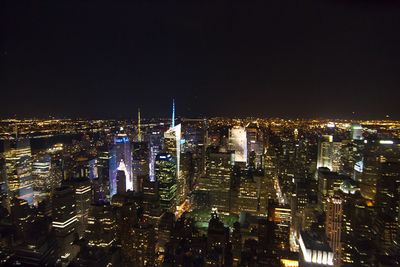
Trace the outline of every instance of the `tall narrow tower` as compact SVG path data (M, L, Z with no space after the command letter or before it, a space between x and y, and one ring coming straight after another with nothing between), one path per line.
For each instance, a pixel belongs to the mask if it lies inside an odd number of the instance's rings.
M172 108L172 119L171 128L174 128L175 126L175 99L173 99Z
M141 142L142 141L141 130L141 121L140 108L138 108L138 127L137 125L138 129L138 134L137 139L138 137L138 142Z

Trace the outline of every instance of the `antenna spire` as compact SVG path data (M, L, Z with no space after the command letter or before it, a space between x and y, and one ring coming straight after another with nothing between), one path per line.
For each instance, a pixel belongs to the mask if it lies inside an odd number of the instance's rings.
M171 128L175 127L175 99L173 99L172 106L172 119Z
M138 108L138 142L141 142L142 141L141 130L141 121L140 108Z

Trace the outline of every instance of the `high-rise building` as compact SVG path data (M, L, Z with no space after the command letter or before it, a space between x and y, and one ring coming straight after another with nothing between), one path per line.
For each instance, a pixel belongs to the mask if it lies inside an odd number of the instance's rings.
M103 150L99 152L97 160L98 179L94 179L94 185L95 185L93 189L94 202L103 202L107 200L110 195L110 167L115 163L111 164L112 156L109 151L105 151ZM117 165L116 168L118 167Z
M341 238L342 232L343 210L343 199L339 196L335 195L327 198L327 203L326 222L325 226L326 234L329 244L333 251L334 256L333 261L335 266L341 266L342 247Z
M90 181L87 179L77 179L70 183L71 184L75 191L76 207L76 212L77 218L80 222L79 233L82 236L87 226L88 215L90 206L92 202L92 189Z
M120 162L120 164L117 171L116 181L117 187L117 194L123 194L127 191L126 178L128 174L126 168L126 167L123 162Z
M177 184L176 203L177 206L181 205L184 201L187 194L186 189L186 182L181 172L180 163L181 151L180 146L181 148L181 124L179 124L171 128L164 133L164 144L165 152L170 154L174 159L176 163L176 171L175 175Z
M229 131L229 149L233 151L235 151L235 162L240 163L247 163L247 135L246 130L244 127L238 126L233 126Z
M377 187L382 176L385 171L389 165L386 163L393 163L400 162L400 142L397 140L379 140L376 139L372 140L365 140L366 144L364 149L363 156L362 174L360 178L360 186L362 195L369 200L376 201L377 193ZM390 180L390 176L397 176L393 172L384 174L385 177L384 180ZM399 170L395 171L395 172L399 173ZM391 166L398 166L395 164Z
M52 197L52 227L54 232L57 239L58 244L60 248L60 257L68 257L69 249L72 243L76 237L79 225L77 214L76 203L76 195L72 187L66 186L62 186L54 190Z
M320 141L319 139L318 148L317 168L324 167L328 168L332 171L339 171L341 168L341 151L342 143L340 142L334 142L333 140L333 136L331 135L324 135Z
M230 213L232 207L232 197L233 191L229 189L231 189L231 180L232 172L234 161L234 156L233 152L229 151L221 151L216 147L209 147L207 151L206 162L206 175L200 179L199 188L201 190L209 193L209 206L216 209L220 212Z
M47 193L51 192L52 188L51 183L51 156L49 155L44 155L33 161L32 166L32 174L34 182L34 190L38 192L39 194L42 193Z
M116 235L117 227L115 217L113 213L112 206L108 205L95 204L91 206L88 219L88 226L85 232L85 238L87 241L89 247L93 247L106 249L112 246L116 240Z
M155 162L157 154L159 154L162 150L162 142L161 142L163 134L162 133L159 129L155 129L150 132L149 137L149 177L150 181L155 181Z
M264 145L264 136L261 130L260 129L258 122L252 122L254 123L250 123L246 126L247 140L248 162L248 163L250 167L257 168L261 168L263 167Z
M158 182L160 199L161 208L166 211L175 212L176 208L176 203L177 185L176 174L177 164L174 157L168 153L161 153L157 155L155 165L155 173L156 181Z
M143 182L144 184L143 178L147 180L149 175L149 154L148 143L146 142L135 142L133 143L132 154L132 172L133 180L136 181L137 185L136 185L138 192L142 192L143 190Z
M110 197L117 193L117 188L116 179L118 168L122 162L125 166L126 170L126 190L132 190L137 191L136 183L133 181L132 172L132 161L131 146L127 134L119 133L114 139L114 143L111 149L111 153L110 166L109 170L110 172Z
M359 124L352 124L351 127L351 139L354 140L363 140L363 127Z
M299 236L300 254L299 267L315 267L319 266L321 267L328 266L333 266L333 253L327 241L326 236L321 233L315 232L311 232L301 231Z
M32 167L32 160L30 143L30 139L24 139L18 138L18 139L10 141L5 142L5 148L4 152L5 156L6 176L7 186L9 199L12 199L14 197L21 198L27 201L29 205L33 204L33 190Z

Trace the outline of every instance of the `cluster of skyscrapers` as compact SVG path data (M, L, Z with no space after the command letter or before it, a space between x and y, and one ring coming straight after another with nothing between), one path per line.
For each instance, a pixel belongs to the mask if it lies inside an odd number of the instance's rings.
M96 132L90 128L62 143L49 138L45 144L38 147L33 136L18 133L2 140L3 147L0 160L0 265L23 266L316 266L397 266L400 259L400 142L398 129L386 123L365 123L294 120L230 119L176 119L174 102L172 119L140 119L140 110L136 121L96 122Z

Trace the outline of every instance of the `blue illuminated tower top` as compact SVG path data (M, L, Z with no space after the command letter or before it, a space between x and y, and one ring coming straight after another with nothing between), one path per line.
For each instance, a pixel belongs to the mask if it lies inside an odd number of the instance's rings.
M175 127L175 99L173 99L172 108L172 119L171 128Z

